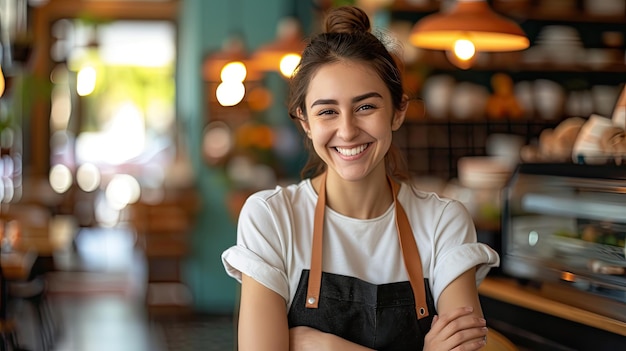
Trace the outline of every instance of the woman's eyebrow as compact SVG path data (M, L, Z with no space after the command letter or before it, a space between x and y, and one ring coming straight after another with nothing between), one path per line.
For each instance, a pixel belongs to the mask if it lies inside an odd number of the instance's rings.
M353 98L352 100L353 104L354 102L358 102L364 100L368 98L374 97L383 98L381 97L383 96L376 92L370 92Z
M318 99L311 104L311 107L313 107L317 105L321 105L338 104L338 101L333 99Z
M383 96L376 92L369 92L352 98L352 102L358 102L364 100L368 98L374 97L383 98L381 97ZM338 104L338 101L333 99L318 99L311 104L311 108L317 105L323 105Z

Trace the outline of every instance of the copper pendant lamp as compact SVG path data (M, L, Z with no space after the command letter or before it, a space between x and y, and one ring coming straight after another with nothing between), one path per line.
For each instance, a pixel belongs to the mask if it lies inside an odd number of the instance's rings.
M291 63L291 71L300 60L300 55L306 46L303 37L299 21L294 18L289 17L281 20L278 24L276 41L263 45L253 54L252 58L258 70L265 71L275 71L282 72L284 76L288 76L293 72L284 72L290 68L283 68L284 65L290 66L289 60L292 56L293 63Z
M478 52L501 52L522 50L528 48L530 42L522 29L513 21L493 12L490 8L486 0L457 0L450 10L426 16L415 24L409 38L410 42L414 45L421 48L439 50L452 50L459 40L470 41Z

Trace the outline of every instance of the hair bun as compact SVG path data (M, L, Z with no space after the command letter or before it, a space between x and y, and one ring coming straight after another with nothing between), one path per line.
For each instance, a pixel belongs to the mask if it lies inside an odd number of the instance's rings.
M352 6L342 6L332 10L328 15L326 19L326 32L331 33L347 33L366 32L370 32L370 21L368 16L362 9Z

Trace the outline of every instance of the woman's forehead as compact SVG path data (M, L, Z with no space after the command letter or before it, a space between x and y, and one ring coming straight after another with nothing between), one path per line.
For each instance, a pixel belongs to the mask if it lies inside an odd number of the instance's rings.
M366 63L356 61L341 61L322 65L312 76L307 91L306 101L308 102L314 99L323 98L349 98L375 91L384 96L389 93L387 87L376 71L371 66Z

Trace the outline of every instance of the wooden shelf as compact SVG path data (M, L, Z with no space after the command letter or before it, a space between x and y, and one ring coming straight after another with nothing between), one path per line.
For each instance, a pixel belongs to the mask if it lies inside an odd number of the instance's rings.
M443 51L431 50L423 50L422 55L413 65L420 66L425 66L435 70L452 71L499 72L503 71L512 73L517 72L534 72L538 73L553 72L576 73L602 74L621 73L626 72L626 60L621 62L615 61L601 64L587 63L560 63L547 60L540 62L524 62L523 56L523 52L497 53L480 53L484 58L477 60L470 70L463 70L450 63Z
M532 0L494 0L489 2L494 11L513 19L520 24L530 39L531 47L524 51L497 53L479 53L472 67L466 70L454 66L448 59L445 52L440 50L420 50L419 59L406 65L407 76L415 76L414 80L424 85L414 87L418 97L428 78L438 75L448 75L458 82L466 82L485 87L489 92L493 90L493 74L502 73L510 76L514 84L523 81L533 82L540 79L552 81L560 85L567 97L572 92L591 90L595 85L618 86L624 83L626 38L626 13L611 15L597 15L585 10L585 2L581 0L557 3ZM431 175L449 179L457 176L456 163L461 156L486 156L486 139L492 133L506 133L523 136L527 144L535 142L543 130L556 127L560 122L568 118L567 111L563 106L563 117L554 119L542 119L538 114L530 118L501 120L493 119L457 119L452 116L445 118L429 118L422 110L408 113L405 124L398 134L399 146L406 154L411 171L420 175ZM555 55L540 42L542 30L551 24L575 27L580 37L580 57ZM440 10L441 1L433 0L415 2L398 0L390 7L392 21L419 21L422 17ZM593 62L594 53L588 50L602 49L601 57ZM606 38L605 32L616 32L611 41Z
M417 175L427 175L436 176L447 180L457 178L457 163L460 158L466 156L485 156L487 152L487 139L490 134L500 133L517 135L524 138L526 145L536 140L544 129L555 127L563 119L547 120L538 118L528 119L471 119L463 120L457 119L423 118L407 119L404 124L396 133L396 144L406 156L411 172Z
M410 125L456 125L463 126L498 125L554 125L560 122L562 119L556 119L552 120L535 118L531 119L526 118L512 119L466 119L444 118L413 118L405 120L405 124Z
M593 23L607 23L626 24L626 13L610 15L595 15L578 8L573 8L569 10L562 10L562 11L546 9L540 6L533 6L529 4L525 5L520 5L520 3L531 3L528 1L510 1L494 0L492 6L494 10L504 15L515 19L522 20L553 21Z

